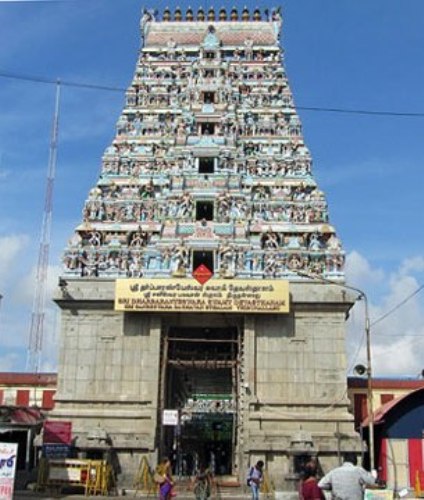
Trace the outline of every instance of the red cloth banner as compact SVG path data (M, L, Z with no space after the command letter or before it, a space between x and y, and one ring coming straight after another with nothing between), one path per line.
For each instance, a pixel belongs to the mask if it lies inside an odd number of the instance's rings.
M44 422L43 431L43 444L65 444L70 445L72 440L72 422L68 421L54 421L48 420Z

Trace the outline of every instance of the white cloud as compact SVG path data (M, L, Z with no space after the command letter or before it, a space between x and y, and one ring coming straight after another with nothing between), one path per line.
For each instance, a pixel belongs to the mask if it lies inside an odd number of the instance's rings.
M31 320L31 313L36 281L36 268L31 266L35 260L34 253L31 249L30 238L25 234L0 236L0 293L5 296L2 301L0 313L0 350L2 354L0 358L0 371L22 371L25 366ZM47 275L46 290L46 311L43 333L43 345L42 364L48 367L56 366L56 334L57 320L56 307L51 300L57 281L60 270L60 266L49 266Z
M47 279L45 285L45 313L42 331L42 347L40 359L40 370L51 369L56 366L57 352L57 341L56 334L58 326L58 315L57 306L52 302L53 293L57 285L59 276L61 269L59 266L49 266L47 273ZM35 267L18 282L17 282L12 293L12 297L15 304L20 304L27 312L27 328L21 331L21 335L18 334L19 328L16 329L16 334L11 341L16 346L29 344L29 340L31 325L32 305L36 288L36 269Z
M6 286L8 280L13 273L14 268L18 263L19 254L24 250L28 243L29 238L25 235L19 235L0 236L0 286L2 287Z
M424 342L424 293L412 295L419 289L419 284L416 274L423 270L423 259L419 257L408 258L401 262L398 269L389 273L385 273L380 269L374 269L370 263L362 256L356 252L352 252L348 259L348 266L347 275L351 284L366 291L369 302L369 309L371 321L371 340L373 376L408 376L415 377L424 368L421 354ZM350 366L366 362L366 357L364 337L364 323L365 319L363 306L355 305L351 312L351 318L348 331L347 344ZM390 311L386 319L382 317Z
M408 337L397 339L386 344L387 345L378 343L373 346L373 369L375 374L383 373L387 375L407 375L413 377L418 376L423 368L423 360L421 354L424 342L424 327L421 330L421 338L414 337Z
M353 251L347 255L346 262L346 277L347 283L366 285L381 282L384 276L384 272L380 269L372 269L370 264L362 255L355 251Z
M417 257L405 259L400 269L400 273L403 274L407 274L410 272L423 272L424 270L424 257L420 256L417 256Z
M32 304L36 286L36 278L37 270L35 265L28 274L27 272L24 277L19 281L16 284L13 290L13 297L17 302L27 304L27 305ZM49 304L54 290L57 285L61 269L59 266L49 266L47 270L47 279L45 283L46 304Z

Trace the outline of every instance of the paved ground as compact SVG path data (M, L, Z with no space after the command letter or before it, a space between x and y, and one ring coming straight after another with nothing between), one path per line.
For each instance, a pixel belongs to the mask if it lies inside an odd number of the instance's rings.
M25 491L21 491L17 490L14 495L14 500L20 500L43 499L47 500L54 499L65 499L74 500L87 498L86 496L79 494L62 494L54 495L54 494ZM129 498L133 498L154 500L159 497L154 494L147 495L140 492L135 493L134 491L127 491L122 495L114 496L95 496L95 498L99 500L104 499L123 499L128 500ZM242 500L251 498L251 495L247 493L237 492L225 492L212 495L210 500L229 500L233 499ZM178 492L176 500L194 500L194 494L191 492Z
M70 495L66 494L55 495L39 493L34 493L21 491L17 491L14 496L14 500L45 499L45 500L62 499L74 500L87 498L85 495L75 494ZM101 496L92 497L99 500L104 499L110 500L111 498L118 499L123 499L127 500L131 498L146 499L153 500L159 497L155 495L144 495L139 493L135 496L133 492L129 492L122 496L111 496L107 497ZM215 500L222 499L229 500L233 499L242 500L251 498L250 495L242 494L227 493L225 494L212 496L210 500ZM176 498L178 500L194 500L194 494L188 494L179 493Z
M15 491L14 500L22 500L41 499L50 500L63 499L69 500L86 499L86 496L78 494L65 494L55 495L22 491ZM116 496L99 496L91 497L98 500L109 499L118 499L129 500L130 498L134 498L150 500L154 500L158 498L156 495L144 495L138 492L136 496L133 491L127 491L124 495ZM228 493L216 494L211 496L210 500L243 500L251 499L251 496L247 493L240 493L230 492ZM292 492L292 494L280 492L280 494L266 496L261 494L261 500L265 500L275 498L289 500L293 500L297 499L297 494ZM194 495L191 493L179 492L175 500L194 500ZM415 498L412 494L405 497L409 500L423 500Z

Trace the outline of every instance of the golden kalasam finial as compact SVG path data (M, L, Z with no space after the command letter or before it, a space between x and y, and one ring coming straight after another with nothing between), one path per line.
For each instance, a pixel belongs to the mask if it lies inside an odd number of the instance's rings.
M231 16L230 14L231 21L237 21L238 19L238 12L236 7L233 7L232 11L231 12Z
M169 7L166 7L163 13L163 21L167 21L165 22L171 21L171 13Z
M256 7L253 14L253 20L255 21L259 21L261 20L261 16L260 9L257 7Z
M189 6L186 12L186 20L189 21L193 21L194 17L192 8Z
M247 6L245 6L242 12L242 16L241 17L242 21L249 21L250 17L250 14L248 9Z
M225 8L223 7L222 7L219 12L219 20L222 21L226 21L227 19L227 13Z
M201 6L198 10L197 15L197 20L200 21L204 21L205 19L205 15L204 11L202 7Z
M181 21L182 19L182 12L180 8L180 7L177 6L174 15L174 20L177 21Z
M208 12L208 18L207 16L208 21L215 21L215 11L213 7L211 7Z

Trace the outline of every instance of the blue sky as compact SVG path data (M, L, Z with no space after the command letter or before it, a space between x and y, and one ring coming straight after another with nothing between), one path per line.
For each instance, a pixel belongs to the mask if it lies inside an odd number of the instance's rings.
M348 257L347 276L350 283L366 290L371 304L371 318L378 318L409 295L424 282L422 205L424 144L423 137L424 117L369 116L299 110L305 137L313 156L315 177L328 198L331 218L344 244ZM283 42L289 79L297 106L379 110L398 112L424 112L424 66L422 57L424 6L423 0L288 0L283 3ZM54 86L0 77L0 294L4 295L0 310L0 370L24 370L33 290L45 189L50 134L54 101ZM134 0L65 0L59 1L0 2L0 73L30 75L125 88L131 80L140 43L138 27L141 7L175 7L173 2L144 3ZM123 93L65 87L62 93L58 162L54 191L54 206L50 264L49 293L57 281L63 248L80 220L83 203L99 172L101 155L114 136L114 127L123 104ZM372 329L375 375L416 376L424 366L422 351L424 344L424 301L422 292ZM363 361L363 312L358 304L352 311L347 344L350 362ZM43 369L55 369L56 363L58 317L54 307L50 307L44 341Z

